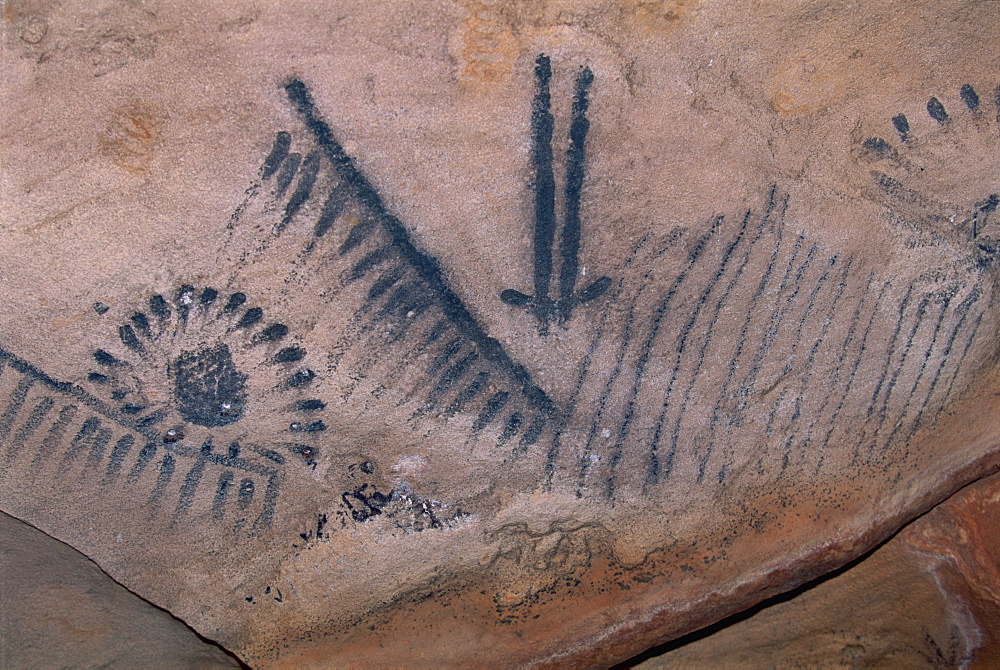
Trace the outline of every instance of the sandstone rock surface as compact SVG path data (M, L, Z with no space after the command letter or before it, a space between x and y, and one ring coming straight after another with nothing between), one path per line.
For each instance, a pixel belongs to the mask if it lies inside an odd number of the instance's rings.
M990 1L736 4L708 1L426 2L159 3L9 2L4 9L0 218L0 481L0 509L79 549L116 580L257 667L327 664L497 665L612 663L800 585L862 554L958 488L998 468L996 259L1000 245L996 23Z

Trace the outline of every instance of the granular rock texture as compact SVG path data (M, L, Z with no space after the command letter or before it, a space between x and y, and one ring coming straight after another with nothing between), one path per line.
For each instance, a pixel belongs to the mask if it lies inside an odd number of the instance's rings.
M991 2L735 3L701 1L365 2L218 4L12 2L5 4L0 278L0 508L82 551L118 581L256 666L331 664L495 665L612 663L785 591L857 557L962 485L998 468L996 259L1000 249L998 32Z

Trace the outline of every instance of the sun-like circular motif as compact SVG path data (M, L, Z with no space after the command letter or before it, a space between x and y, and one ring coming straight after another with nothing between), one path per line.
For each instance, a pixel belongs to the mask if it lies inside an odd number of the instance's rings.
M196 447L213 445L225 451L257 454L281 462L289 452L314 468L318 457L317 436L327 429L321 415L326 403L313 393L317 374L307 365L307 353L284 324L266 319L263 309L252 305L243 292L223 293L213 288L183 285L171 294L154 294L139 308L126 312L113 341L93 352L94 367L87 378L97 395L104 398L124 416L131 417L139 428L169 444L184 442Z

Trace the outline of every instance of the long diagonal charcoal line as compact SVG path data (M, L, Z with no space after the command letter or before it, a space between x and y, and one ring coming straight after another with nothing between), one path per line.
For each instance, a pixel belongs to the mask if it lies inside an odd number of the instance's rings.
M562 412L558 423L555 427L546 460L546 484L551 485L560 448L562 432L571 419L578 399L590 370L593 361L593 357L603 337L611 315L611 306L615 304L623 289L620 283L608 300L595 333L581 361L577 376L577 380ZM635 246L623 265L623 269L627 270L637 258L640 251L648 241L648 234L643 236ZM646 274L640 286L639 295L643 292L652 274L651 269ZM652 260L653 264L670 246L666 246Z
M537 58L535 72L539 88L534 99L531 121L533 142L532 157L535 168L535 199L534 256L534 307L544 333L547 328L550 309L549 290L553 264L552 251L555 232L555 183L553 171L553 158L552 143L554 120L550 110L551 102L550 91L551 67L549 58L543 54Z
M676 354L672 367L671 377L664 392L660 410L654 431L654 438L650 446L651 475L656 466L659 441L674 385L678 377L690 334L709 296L725 272L734 251L744 237L750 216L749 210L743 218L738 232L724 250L718 268L703 290L696 303L695 308L680 332L676 347ZM624 437L628 432L634 412L634 404L621 425L612 458L612 468L616 465L624 444ZM672 467L673 453L672 449L667 458L668 464ZM723 217L719 217L720 224Z
M922 418L931 400L934 396L934 391L940 381L943 369L947 363L958 334L969 314L973 305L977 302L980 296L979 286L975 286L966 298L956 308L955 313L960 314L959 318L947 340L944 349L941 354L937 368L926 395L907 437L906 442L910 441L920 426Z
M913 397L928 367L928 363L938 341L942 326L952 300L957 292L958 288L954 287L941 297L941 307L930 342L924 352L923 358L920 362L920 369L914 380L903 404L899 417L886 441L886 448L891 445L906 419L907 411L912 405Z
M947 406L955 385L960 373L962 366L965 361L976 335L983 317L983 312L980 312L977 316L954 371L950 380L949 385L943 396L941 404L937 411L934 421L936 422Z
M342 179L377 219L392 241L401 256L409 262L440 299L444 313L460 331L477 345L482 355L513 378L528 399L543 412L552 412L553 402L543 390L535 384L527 370L509 356L498 341L488 335L478 323L458 296L448 287L437 260L417 249L403 225L386 207L377 191L358 169L334 136L328 125L319 116L306 85L299 80L293 80L284 87L289 98Z
M585 141L590 126L586 115L588 107L587 92L595 77L589 68L584 68L577 78L575 96L573 102L565 193L565 218L562 231L561 243L560 292L558 315L561 324L569 320L574 306L576 281L579 269L579 253L581 234L580 203L585 171Z

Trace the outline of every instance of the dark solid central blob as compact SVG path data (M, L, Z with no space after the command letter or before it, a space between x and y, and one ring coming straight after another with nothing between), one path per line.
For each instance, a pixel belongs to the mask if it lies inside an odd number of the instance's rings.
M174 390L179 412L184 419L195 424L208 427L228 425L240 419L246 399L246 386L247 376L237 370L227 344L220 343L212 347L203 347L195 351L183 351L168 368L174 380Z

